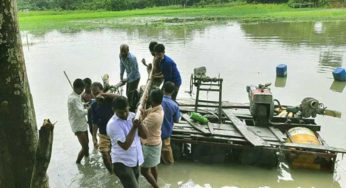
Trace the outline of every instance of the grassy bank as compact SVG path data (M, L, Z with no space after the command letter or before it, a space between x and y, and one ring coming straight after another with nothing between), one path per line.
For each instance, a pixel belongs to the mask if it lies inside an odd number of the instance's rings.
M201 21L210 20L210 18L223 19L248 20L284 20L288 21L323 20L346 20L346 9L309 8L303 9L297 9L291 8L284 4L229 4L222 6L212 6L201 8L193 7L189 8L173 7L162 7L125 11L52 11L24 12L19 13L20 26L22 30L29 30L33 31L38 30L65 29L73 28L114 27L128 25L141 25L156 24L165 25L164 23L171 23L172 21L181 22L180 20L188 19L193 20L197 24Z

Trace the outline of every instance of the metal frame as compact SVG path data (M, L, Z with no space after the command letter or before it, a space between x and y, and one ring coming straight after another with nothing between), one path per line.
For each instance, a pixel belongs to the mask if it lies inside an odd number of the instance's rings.
M195 106L194 105L195 112L198 112L198 107L210 107L217 108L219 116L219 123L223 122L222 121L222 93L222 87L223 79L221 78L212 78L201 76L192 75L191 78L191 82L190 89L192 93L193 84L197 89L196 93ZM218 92L218 101L205 100L201 100L200 97L200 91L205 91L210 92L208 91L214 92ZM205 87L209 85L209 88ZM200 103L204 103L205 104L200 104Z

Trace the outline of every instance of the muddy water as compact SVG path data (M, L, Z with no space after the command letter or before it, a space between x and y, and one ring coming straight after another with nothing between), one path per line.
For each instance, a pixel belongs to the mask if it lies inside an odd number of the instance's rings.
M23 31L22 37L27 69L38 121L48 117L54 121L59 121L56 125L52 158L48 171L51 188L70 187L83 187L87 188L102 187L122 187L116 177L108 175L97 150L91 150L91 158L78 166L74 162L80 147L76 138L71 131L67 117L67 97L71 89L63 74L64 69L71 79L89 77L94 81L100 81L102 75L106 73L110 74L112 83L119 81L119 71L118 48L121 43L129 43L130 51L136 55L138 60L144 58L152 60L146 46L153 39L166 44L166 54L175 60L184 80L178 97L188 97L189 78L194 67L207 66L209 76L221 76L224 80L224 99L237 102L247 102L245 85L272 82L272 91L275 97L285 104L299 104L302 99L307 96L315 97L331 109L340 111L345 115L340 119L319 116L316 121L322 125L321 136L332 146L346 148L346 98L345 83L334 82L331 71L336 67L346 67L346 22L329 22L261 23L246 23L230 22L223 24L215 24L202 27L176 27L172 29L163 29L156 27L146 27L122 29L100 29L89 31L69 32L51 31L39 36ZM160 166L159 182L162 187L284 187L346 187L346 160L339 156L334 173L288 169L283 162L278 168L271 169L233 164L188 162L178 162L173 166ZM288 77L284 80L275 80L275 66L282 63L288 64ZM147 76L144 66L139 66L143 79ZM147 183L141 178L142 187L149 187ZM205 97L213 98L211 94Z

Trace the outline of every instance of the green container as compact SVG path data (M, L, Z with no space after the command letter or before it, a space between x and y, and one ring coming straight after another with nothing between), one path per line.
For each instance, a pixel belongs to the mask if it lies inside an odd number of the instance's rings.
M192 114L191 112L190 118L196 121L197 121L202 124L206 124L208 123L208 119L207 118L203 116L198 113L193 112Z

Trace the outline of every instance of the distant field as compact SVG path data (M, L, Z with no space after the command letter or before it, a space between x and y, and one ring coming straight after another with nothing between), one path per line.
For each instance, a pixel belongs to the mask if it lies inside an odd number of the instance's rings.
M279 20L290 21L298 21L331 20L346 20L346 9L312 8L295 9L289 7L285 4L229 4L222 6L210 6L202 8L193 7L189 8L184 8L176 6L150 8L137 10L121 11L46 11L24 12L20 12L19 15L20 26L22 30L45 30L69 28L92 28L101 22L101 26L110 27L133 25L151 24L150 20L154 19L156 23L161 20L164 22L168 19L173 20L179 21L181 19L194 19L202 22L206 18L214 18L240 20L251 21L275 21ZM114 20L111 22L108 20Z

